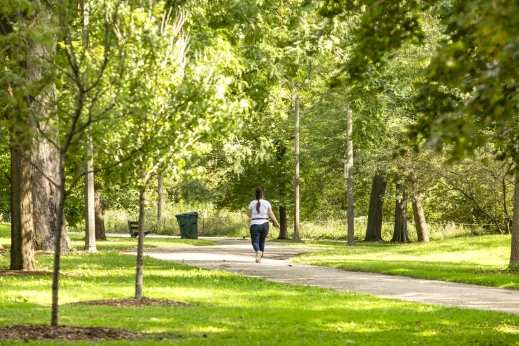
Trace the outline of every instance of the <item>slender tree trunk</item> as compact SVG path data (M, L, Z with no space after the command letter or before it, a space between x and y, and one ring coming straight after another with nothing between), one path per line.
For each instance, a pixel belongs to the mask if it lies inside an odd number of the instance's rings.
M34 270L35 266L34 257L34 233L33 210L31 178L32 172L32 166L25 158L30 157L30 151L24 145L14 143L11 149L11 203L12 207L11 228L11 257L10 270Z
M162 178L162 174L158 174L158 193L157 214L157 233L161 232L162 212L163 195Z
M96 246L95 221L95 207L94 184L93 161L93 145L90 131L87 131L87 145L84 166L84 170L85 174L84 178L85 192L85 220L86 226L85 249L89 252L97 252Z
M294 233L293 240L300 240L300 190L299 186L300 180L299 175L300 171L299 162L299 129L300 125L299 110L299 97L300 96L296 95L295 104L295 138L294 142L295 154L295 164L294 187Z
M382 233L383 207L387 182L382 174L377 173L373 178L370 200L368 212L368 217L366 235L364 241L383 241L381 233Z
M503 193L503 198L502 200L503 208L505 215L505 222L506 232L507 234L511 234L512 220L512 218L510 217L507 204L508 204L507 191L507 185L505 176L503 176L501 180L502 189Z
M139 209L138 242L137 255L136 276L135 295L135 299L141 299L143 290L143 275L144 257L143 253L144 245L144 225L145 217L144 219L145 203L145 188L142 188L140 192L139 199Z
M286 208L283 204L279 206L280 224L280 231L278 239L288 239L287 222Z
M409 241L407 226L407 193L404 187L400 183L396 183L396 191L397 199L396 197L395 217L394 230L393 237L391 241L393 242L408 243Z
M347 199L348 235L347 245L351 246L355 245L354 240L354 207L353 184L353 152L352 129L352 113L350 109L347 109L347 160L346 167L347 189Z
M103 208L102 197L101 193L97 190L94 192L95 204L95 236L96 240L106 240L106 232L104 218Z
M518 164L515 171L515 183L513 199L514 210L513 211L512 232L511 247L511 251L509 269L515 271L519 271L519 169Z
M419 242L429 242L429 238L428 229L423 209L421 195L415 194L412 199L412 205L415 225L417 233L417 237Z
M59 180L59 197L57 217L57 234L55 238L54 263L53 271L52 292L51 326L58 326L58 312L59 304L58 306L59 284L60 264L62 231L64 222L64 206L66 197L65 188L65 183L66 179L65 172L65 154L60 151L59 170L60 175Z

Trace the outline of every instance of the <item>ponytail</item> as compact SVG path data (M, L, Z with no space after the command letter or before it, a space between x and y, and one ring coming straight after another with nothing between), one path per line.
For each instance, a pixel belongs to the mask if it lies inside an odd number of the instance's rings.
M261 200L264 196L264 190L260 187L259 186L256 190L256 198L258 202L257 201L256 209L259 214L260 211L261 204L260 202L260 198Z

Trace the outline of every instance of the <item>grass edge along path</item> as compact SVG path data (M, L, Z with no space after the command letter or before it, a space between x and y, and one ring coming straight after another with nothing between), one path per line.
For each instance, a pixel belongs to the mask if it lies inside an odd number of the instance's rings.
M144 293L146 297L187 302L190 306L128 308L124 307L73 305L68 303L93 300L131 297L133 293L135 258L112 251L93 254L70 254L63 257L63 274L60 287L60 324L79 326L106 326L143 333L143 339L130 341L132 344L153 345L186 344L193 345L206 344L211 345L248 344L290 345L313 344L326 345L349 344L455 345L464 344L519 344L519 317L507 314L405 302L366 295L305 286L281 284L221 271L209 271L145 257ZM11 275L0 276L0 285L4 292L0 297L0 325L47 324L50 316L50 274L25 276ZM38 269L51 269L52 255L37 255ZM8 266L8 257L4 253L0 258L0 269ZM69 344L64 341L46 341L42 344ZM123 340L100 342L108 344L125 344ZM23 340L9 344L27 344ZM0 339L1 344L8 342Z
M211 246L218 245L218 243L210 240L200 239L161 238L147 237L144 242L145 248L183 247L192 246ZM96 240L96 248L100 251L125 250L129 250L136 249L138 238L122 237L108 237L106 241ZM0 223L0 244L6 248L10 248L10 224ZM85 247L84 233L69 233L69 234L74 250L81 251Z
M303 254L292 259L293 262L331 267L350 271L373 272L385 274L405 276L415 278L437 280L511 289L519 289L519 273L507 271L510 247L510 235L489 235L474 237L462 237L427 243L396 244L392 243L370 243L358 242L354 247L346 247L345 243L329 242L316 242L321 247L326 247L321 251ZM296 247L302 247L315 246L312 241L302 244L292 245Z

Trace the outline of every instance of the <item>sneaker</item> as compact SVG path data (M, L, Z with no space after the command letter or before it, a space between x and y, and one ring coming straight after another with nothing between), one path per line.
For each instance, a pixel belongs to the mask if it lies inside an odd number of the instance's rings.
M263 254L262 251L258 251L256 254L256 263L259 263L261 261L262 255Z

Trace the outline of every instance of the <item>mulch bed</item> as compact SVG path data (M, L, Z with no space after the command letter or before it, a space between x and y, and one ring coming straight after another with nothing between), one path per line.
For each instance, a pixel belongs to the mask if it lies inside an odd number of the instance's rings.
M132 298L120 299L100 300L86 301L67 304L70 305L102 305L106 306L129 307L134 307L157 306L188 306L189 303L171 300L145 298L139 299Z
M30 326L16 326L0 327L0 340L45 340L52 339L76 341L80 340L97 341L120 339L129 340L133 340L140 336L136 333L124 330L100 327L85 327L63 326L52 327L50 326L28 325Z
M0 327L0 340L45 340L52 339L76 341L79 340L98 341L109 340L136 340L141 334L125 330L116 329L101 327L87 327L59 326L55 327L36 325L29 325L27 326L16 326ZM142 298L138 300L133 298L125 299L98 300L73 303L66 305L98 305L124 307L165 306L186 306L190 303L169 300Z

